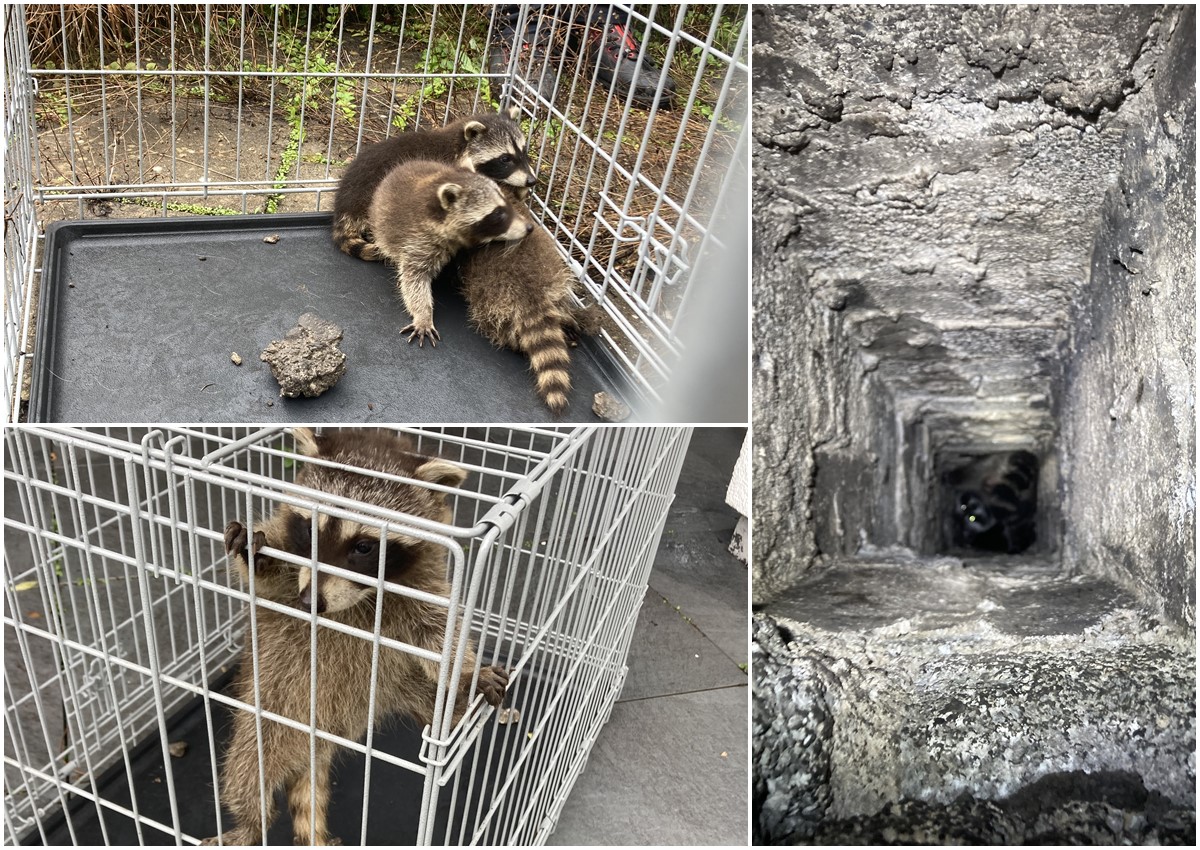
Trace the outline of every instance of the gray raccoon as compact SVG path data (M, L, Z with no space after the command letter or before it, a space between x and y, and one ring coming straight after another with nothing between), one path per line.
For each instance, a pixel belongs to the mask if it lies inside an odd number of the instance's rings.
M417 338L421 347L427 335L435 347L440 336L434 327L432 285L440 270L461 250L489 242L524 239L534 228L527 209L513 205L493 180L460 168L429 161L418 160L395 167L380 184L371 205L369 218L379 253L396 264L398 291L413 321L400 331L409 333L408 342Z
M220 836L226 845L258 844L275 817L274 792L285 787L296 844L339 843L326 831L330 776L336 746L316 738L315 786L310 785L310 735L263 717L261 735L265 796L260 800L258 751L255 714L237 710L220 772L221 799L234 817L236 827ZM286 504L256 528L253 538L255 595L310 611L316 593L316 608L328 619L373 633L376 614L376 589L338 576L319 573L314 587L311 570L257 554L266 545L305 558L311 556L311 511ZM438 545L393 531L381 542L378 527L320 514L317 523L319 560L372 578L378 575L381 543L384 549L385 578L442 597L449 596L445 551ZM316 662L316 727L355 741L367 734L374 643L330 628L318 628ZM260 607L256 612L258 693L262 708L307 725L310 721L310 622ZM449 462L412 453L410 441L392 432L364 428L327 432L318 437L305 428L294 432L301 452L309 456L450 487L460 486L467 472ZM445 524L452 519L444 494L415 485L308 462L296 476L297 484ZM375 683L375 723L404 714L423 724L431 722L438 690L439 664L381 646ZM381 599L381 635L440 653L447 628L446 608L389 592ZM247 528L235 520L225 529L225 543L233 564L249 580ZM478 691L490 705L498 706L504 698L509 676L502 668L483 666L478 675ZM249 635L233 685L233 696L251 705L257 701ZM457 722L467 709L477 659L468 641L452 719ZM266 806L265 822L259 804Z
M571 384L568 370L570 363L569 347L583 334L593 334L599 331L598 307L578 309L572 299L574 279L551 235L541 227L536 228L521 242L485 245L464 255L459 263L461 289L468 308L468 318L473 327L496 346L511 349L527 356L534 374L537 392L554 414L559 415L567 405ZM524 217L530 217L528 209L522 201L512 200Z
M340 180L334 203L333 238L339 249L348 254L369 261L381 260L369 218L370 208L377 189L387 174L399 164L418 159L453 164L523 191L536 184L537 176L529 160L528 143L516 120L521 112L515 106L498 113L480 113L454 122L440 129L405 132L364 148L350 164Z
M956 542L975 548L1014 554L1024 551L1035 541L1036 531L1037 457L1030 452L1022 451L994 454L978 458L948 476L949 483L955 487Z

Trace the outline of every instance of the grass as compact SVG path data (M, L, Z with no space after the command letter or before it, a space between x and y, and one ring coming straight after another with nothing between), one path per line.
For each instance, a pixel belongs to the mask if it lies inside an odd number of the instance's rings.
M168 202L164 205L168 211L198 216L227 215L238 215L240 211L229 208L179 202ZM162 209L164 204L149 198L136 197L132 198L119 199L121 203L132 204L155 209Z

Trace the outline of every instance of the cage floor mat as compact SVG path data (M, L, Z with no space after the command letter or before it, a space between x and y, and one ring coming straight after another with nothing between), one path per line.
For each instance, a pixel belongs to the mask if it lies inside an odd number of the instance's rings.
M168 720L168 743L185 745L183 756L170 758L181 832L203 839L217 834L212 768L207 727L202 701L198 699ZM366 841L367 845L412 846L416 840L424 779L414 772L375 759L371 767ZM132 817L68 794L67 811L44 819L46 845L118 846L175 844L174 833L144 824L140 828ZM434 826L433 844L445 844L448 824L451 844L469 842L480 811L480 793L484 793L484 814L490 799L481 788L485 781L484 763L491 752L497 762L506 735L520 735L523 724L499 726L494 713L486 723L476 746L481 758L468 801L464 781L454 801L450 785L441 791ZM334 763L328 819L329 831L347 845L360 844L364 794L364 755L343 750ZM155 736L134 748L130 761L138 814L170 828L173 821L160 738ZM417 763L422 734L412 721L391 720L376 732L372 745L378 750ZM119 763L100 778L96 792L104 800L131 809L131 784L123 764ZM292 845L291 820L282 790L275 797L278 816L267 835L270 845ZM214 701L212 711L217 754L225 753L232 711ZM43 837L36 828L21 841L26 845L42 845ZM222 813L224 830L234 826L229 813ZM488 784L495 784L496 766L486 772ZM473 760L469 753L460 770L468 770Z
M495 348L467 325L465 305L455 286L444 280L435 284L435 321L442 338L437 347L409 345L399 331L410 321L393 287L393 270L384 264L363 262L342 254L332 243L327 213L56 223L47 231L29 416L31 422L534 422L555 420L536 394L525 357ZM348 370L336 385L318 398L283 399L269 366L258 358L261 351L288 331L306 311L342 326ZM592 339L572 351L570 404L561 419L565 422L597 421L591 410L593 395L602 390L622 397L624 388L610 356ZM230 358L235 352L244 360L239 367Z

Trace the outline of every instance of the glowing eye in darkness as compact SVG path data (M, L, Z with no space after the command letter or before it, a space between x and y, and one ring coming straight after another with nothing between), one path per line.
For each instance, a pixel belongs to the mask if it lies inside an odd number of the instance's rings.
M967 519L971 522L975 522L976 520L976 516L974 515L970 515Z

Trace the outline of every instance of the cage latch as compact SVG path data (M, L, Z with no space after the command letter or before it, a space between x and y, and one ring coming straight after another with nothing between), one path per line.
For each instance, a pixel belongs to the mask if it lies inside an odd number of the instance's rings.
M516 522L519 517L525 510L526 503L530 501L532 497L527 497L526 481L518 483L505 494L507 500L496 503L481 520L481 522L489 523L496 527L501 534L508 531Z
M653 273L657 279L667 286L673 286L690 271L688 242L655 213L640 216L629 214L603 192L599 192L602 204L595 214L597 220L611 235L614 241L622 243L635 243L639 244L637 271L628 285L635 290L641 286L648 273ZM617 219L616 227L610 225L601 212L604 206L610 207ZM665 234L666 242L655 235L660 229Z
M95 659L87 666L84 676L84 680L75 697L75 711L80 712L94 705L94 710L103 715L112 714L115 710L107 685L110 677L115 678L115 674L108 668L104 659Z
M482 699L476 698L455 730L445 739L435 738L429 725L422 730L422 744L418 756L421 762L431 768L436 768L436 782L442 788L453 778L470 746L479 736L486 718L494 712L493 708L485 704Z

